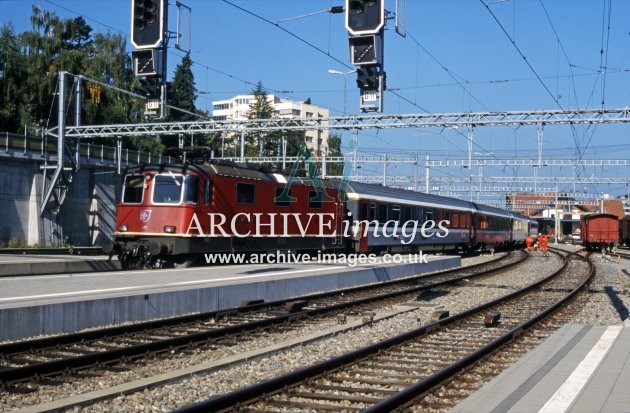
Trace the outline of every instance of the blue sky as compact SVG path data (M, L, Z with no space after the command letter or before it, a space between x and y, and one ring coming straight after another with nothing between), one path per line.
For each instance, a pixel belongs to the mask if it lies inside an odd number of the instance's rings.
M628 106L630 94L630 2L617 0L506 0L407 0L407 38L402 38L393 31L394 22L389 20L385 37L385 67L389 91L385 95L385 113L405 113L593 108L615 108ZM198 89L203 92L198 101L198 108L211 110L211 101L250 92L258 81L281 96L296 99L312 98L313 103L330 108L333 116L342 115L346 95L348 113L360 113L354 75L347 75L344 94L344 76L328 74L329 69L344 71L353 69L349 62L347 33L343 23L343 14L322 13L296 19L282 20L326 10L344 0L185 0L192 9L192 56ZM466 131L433 129L363 131L359 137L361 154L417 154L434 158L448 157L467 158ZM575 151L576 140L587 146L585 158L630 159L628 125L590 127L545 127L544 158L570 158ZM91 1L79 0L40 0L39 5L63 17L84 16L96 31L130 32L130 0ZM535 127L475 129L475 157L528 158L537 157ZM32 2L27 0L0 0L1 23L11 22L18 31L28 30ZM589 188L601 192L627 192L627 186ZM174 50L169 56L169 67L177 64L182 53ZM630 176L627 170L606 169L609 176ZM175 30L175 7L171 6L170 29ZM483 174L497 176L507 172L488 169ZM520 170L508 174L533 175L532 170ZM386 9L394 11L395 0L386 0ZM582 171L583 175L600 174L604 171ZM552 176L567 171L545 171ZM397 165L392 165L391 173L396 174ZM344 135L344 146L350 137Z

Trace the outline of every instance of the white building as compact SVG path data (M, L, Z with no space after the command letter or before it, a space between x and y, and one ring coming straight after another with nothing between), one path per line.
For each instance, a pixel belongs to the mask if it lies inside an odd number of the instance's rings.
M329 110L325 108L299 101L286 99L282 99L274 95L267 95L267 99L274 109L276 118L285 118L308 119L319 118L328 119L329 115ZM251 104L254 102L254 95L239 95L230 99L218 101L213 101L213 108L212 115L213 119L218 121L227 120L245 120L249 118ZM306 144L314 155L320 154L327 150L329 133L327 127L317 131L310 130L305 133Z

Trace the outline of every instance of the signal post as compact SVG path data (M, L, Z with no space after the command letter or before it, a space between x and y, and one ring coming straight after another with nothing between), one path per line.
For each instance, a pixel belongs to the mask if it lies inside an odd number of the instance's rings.
M132 51L132 59L134 74L138 79L147 98L147 103L145 115L166 118L166 95L167 43L166 38L168 6L167 0L132 0L131 44L138 50Z
M357 67L357 85L360 91L360 108L362 112L383 112L383 93L386 88L384 65L384 37L385 17L384 0L346 0L345 9L345 25L349 35L349 50L351 63Z

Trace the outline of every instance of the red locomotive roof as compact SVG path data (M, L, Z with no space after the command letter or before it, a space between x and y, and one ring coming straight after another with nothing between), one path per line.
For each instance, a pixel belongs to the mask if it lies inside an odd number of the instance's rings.
M207 176L223 176L261 181L285 183L289 181L290 177L282 173L268 171L262 168L249 167L231 163L223 163L219 161L217 162L198 163L156 164L145 164L128 168L125 174L140 174L148 172L155 173L171 172L181 174L192 173ZM294 176L291 180L291 184L311 186L315 185L312 179L305 177ZM325 188L338 188L339 184L338 180L321 179Z

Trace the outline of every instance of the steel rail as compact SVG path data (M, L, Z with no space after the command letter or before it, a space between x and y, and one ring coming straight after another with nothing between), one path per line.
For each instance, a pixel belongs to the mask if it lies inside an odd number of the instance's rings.
M294 371L290 373L260 382L229 393L216 396L209 399L176 409L175 413L185 413L215 411L225 411L236 406L241 406L264 396L275 393L286 387L291 387L305 380L330 372L379 352L434 331L499 304L538 288L566 270L570 258L574 253L565 256L562 268L550 275L524 288L492 301L449 317L426 324L416 329L365 347ZM367 412L387 412L404 404L478 360L485 355L516 337L525 330L568 301L590 282L596 268L588 259L589 273L587 279L563 298L535 316L513 328L507 333L443 369L394 395L387 398L365 410Z
M488 262L462 268L431 274L433 278L464 270L466 274L441 281L386 293L312 309L306 309L298 312L226 327L200 332L94 353L29 365L4 369L0 366L0 384L15 383L35 377L58 374L69 370L86 368L93 365L114 363L120 360L128 360L138 358L150 353L156 353L189 346L194 343L200 343L226 336L262 329L300 317L313 317L376 301L390 298L402 294L408 294L439 286L489 274L516 265L529 256L525 255L520 259L507 264L474 274L468 270L488 265ZM13 355L38 349L55 349L59 346L96 340L196 321L223 314L251 312L259 309L276 308L286 303L301 300L312 300L323 297L346 295L350 292L379 288L388 285L407 284L413 281L424 281L428 276L400 279L368 286L363 286L266 303L262 303L210 313L186 316L84 332L0 345L0 355ZM501 261L502 257L489 262Z
M553 312L573 298L576 294L589 284L596 271L593 263L587 259L589 267L589 274L581 284L576 287L560 300L535 316L514 327L506 333L480 348L467 356L461 358L454 363L446 367L418 382L362 411L364 413L389 412L402 406L428 391L460 371L476 362L522 334L526 330ZM576 253L571 253L565 257L565 264L562 269L553 274L548 279L554 277L565 269L568 258L573 255L582 257ZM536 288L548 280L544 279L534 285L528 289ZM473 314L470 311L466 313Z

